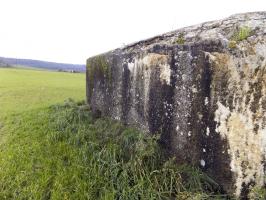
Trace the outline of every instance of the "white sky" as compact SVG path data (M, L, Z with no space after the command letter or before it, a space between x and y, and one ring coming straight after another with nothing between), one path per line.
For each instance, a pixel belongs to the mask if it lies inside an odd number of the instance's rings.
M266 11L266 0L0 0L0 56L37 59L52 61L74 63L84 63L88 57L119 47L125 44L152 37L156 35L183 27L207 21L224 18L236 13L255 11Z

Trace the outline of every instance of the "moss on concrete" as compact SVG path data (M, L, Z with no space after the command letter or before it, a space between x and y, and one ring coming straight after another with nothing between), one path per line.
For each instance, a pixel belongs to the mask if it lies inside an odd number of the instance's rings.
M102 55L101 55L94 57L87 60L87 75L89 86L88 90L90 95L92 94L92 91L94 87L94 80L101 80L105 83L104 84L110 85L111 81L111 69L108 64L106 57Z
M185 42L184 33L180 33L178 36L178 37L175 41L175 43L180 45L184 45Z

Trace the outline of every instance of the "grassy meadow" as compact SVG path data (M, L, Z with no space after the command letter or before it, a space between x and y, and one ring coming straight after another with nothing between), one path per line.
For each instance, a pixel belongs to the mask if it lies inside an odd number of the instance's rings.
M8 114L13 113L19 113L30 110L40 108L46 107L53 104L62 102L66 99L71 97L71 98L79 101L85 99L85 74L80 74L62 73L46 71L36 70L16 69L0 68L0 118Z
M146 136L133 128L125 127L118 122L103 118L95 119L91 115L89 107L84 104L85 94L85 75L21 69L0 69L0 199L37 200L67 200L100 199L104 200L171 199L192 199L196 200L213 199L226 199L225 195L220 195L220 188L212 179L196 168L185 165L177 166L174 159L168 158L157 142L159 136Z

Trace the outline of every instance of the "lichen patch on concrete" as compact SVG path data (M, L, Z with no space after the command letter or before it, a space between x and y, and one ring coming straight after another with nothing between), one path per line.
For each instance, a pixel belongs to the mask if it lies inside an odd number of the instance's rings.
M266 74L264 61L266 57L265 49L266 49L265 43L263 49L260 42L259 44L253 46L256 54L244 52L246 53L244 57L239 57L232 55L214 53L215 57L214 63L214 77L218 80L218 76L224 76L224 80L219 79L221 82L227 85L226 96L220 96L221 88L218 88L217 83L213 83L213 94L218 99L215 114L215 120L217 123L216 131L220 134L222 138L227 140L229 144L229 148L228 151L231 158L231 169L234 173L236 178L235 183L236 190L235 195L240 197L243 187L250 187L250 185L263 185L265 180L264 168L266 143L265 142L265 136L266 132L265 125L265 115L266 89L265 74ZM241 51L246 51L242 49Z
M150 53L148 54L142 58L142 62L145 66L146 67L159 67L160 73L160 79L163 83L170 84L170 80L171 72L169 61L169 56L165 55L158 54L154 53Z

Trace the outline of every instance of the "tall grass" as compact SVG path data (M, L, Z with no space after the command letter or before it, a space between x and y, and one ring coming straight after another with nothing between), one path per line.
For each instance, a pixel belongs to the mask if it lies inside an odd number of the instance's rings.
M217 194L219 187L215 182L197 168L186 165L178 166L173 158L168 158L158 145L157 141L160 136L151 136L140 132L133 128L129 128L109 119L93 119L88 107L82 103L76 103L69 99L62 105L56 105L49 108L31 112L15 118L7 123L7 127L12 124L12 136L6 144L5 148L0 145L0 199L101 199L106 200L117 199L122 200L133 199L223 199L221 195Z

